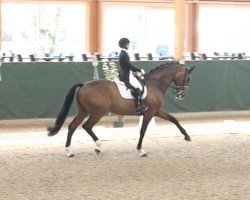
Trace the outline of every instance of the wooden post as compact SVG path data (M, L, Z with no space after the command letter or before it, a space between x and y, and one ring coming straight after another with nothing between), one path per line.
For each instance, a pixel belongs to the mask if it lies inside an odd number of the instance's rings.
M101 27L101 20L100 22L101 16L101 2L99 1L93 0L89 0L88 3L88 7L87 14L88 12L88 17L87 21L88 25L87 31L88 29L87 36L87 49L88 49L90 54L93 54L101 51L100 42L101 44L101 37L100 33Z
M197 52L198 50L198 22L199 14L198 7L200 5L194 2L195 3L189 3L187 6L188 13L187 20L187 33L186 31L187 39L187 51L192 52Z
M174 1L175 13L175 53L174 58L180 60L178 59L183 59L184 46L185 38L185 0L176 0Z

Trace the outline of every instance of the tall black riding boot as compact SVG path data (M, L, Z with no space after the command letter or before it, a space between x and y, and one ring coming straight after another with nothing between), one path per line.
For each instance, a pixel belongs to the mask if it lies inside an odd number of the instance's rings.
M135 96L135 101L136 111L137 115L140 115L144 113L148 108L149 107L146 107L143 103L141 97L142 99L142 93L139 89L138 87L136 90L135 88L135 94L134 98Z

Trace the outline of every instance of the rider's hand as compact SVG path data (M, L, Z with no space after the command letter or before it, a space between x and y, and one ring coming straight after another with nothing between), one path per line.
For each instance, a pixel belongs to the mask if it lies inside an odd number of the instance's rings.
M137 72L137 77L141 78L139 79L144 79L144 76L142 76L146 73L144 72L145 73L141 72ZM144 70L143 69L143 71L144 71Z
M140 72L137 72L136 76L140 78L144 77L142 76L144 75Z

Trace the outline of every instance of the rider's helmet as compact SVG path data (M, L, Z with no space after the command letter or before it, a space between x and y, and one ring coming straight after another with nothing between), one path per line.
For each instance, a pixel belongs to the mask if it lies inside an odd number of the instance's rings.
M125 38L121 38L118 43L119 47L124 48L124 44L125 46L126 44L130 43L129 39Z

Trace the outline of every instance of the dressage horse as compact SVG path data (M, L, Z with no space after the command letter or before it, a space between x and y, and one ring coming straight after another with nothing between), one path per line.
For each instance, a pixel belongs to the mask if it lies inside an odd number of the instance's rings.
M134 100L132 99L125 99L121 97L116 84L112 81L106 80L96 80L83 83L77 83L71 87L65 99L64 103L53 127L48 127L48 136L53 136L58 133L64 123L76 93L76 97L78 112L68 127L68 132L66 144L66 152L69 157L75 155L70 147L72 136L76 129L83 121L87 116L88 118L82 126L91 137L96 144L95 152L99 155L101 143L100 141L93 131L94 125L108 112L120 115L136 115ZM176 118L162 110L166 91L172 82L174 82L176 91L176 96L181 100L187 95L188 85L191 79L191 73L194 68L195 67L189 68L177 62L171 62L158 66L150 71L150 72L144 75L144 82L147 88L147 97L143 100L148 109L144 112L143 117L139 140L136 148L142 157L148 154L142 148L142 143L148 125L152 118L155 116L168 120L175 124L183 135L186 141L191 141L190 136L186 133L185 129L181 126Z

